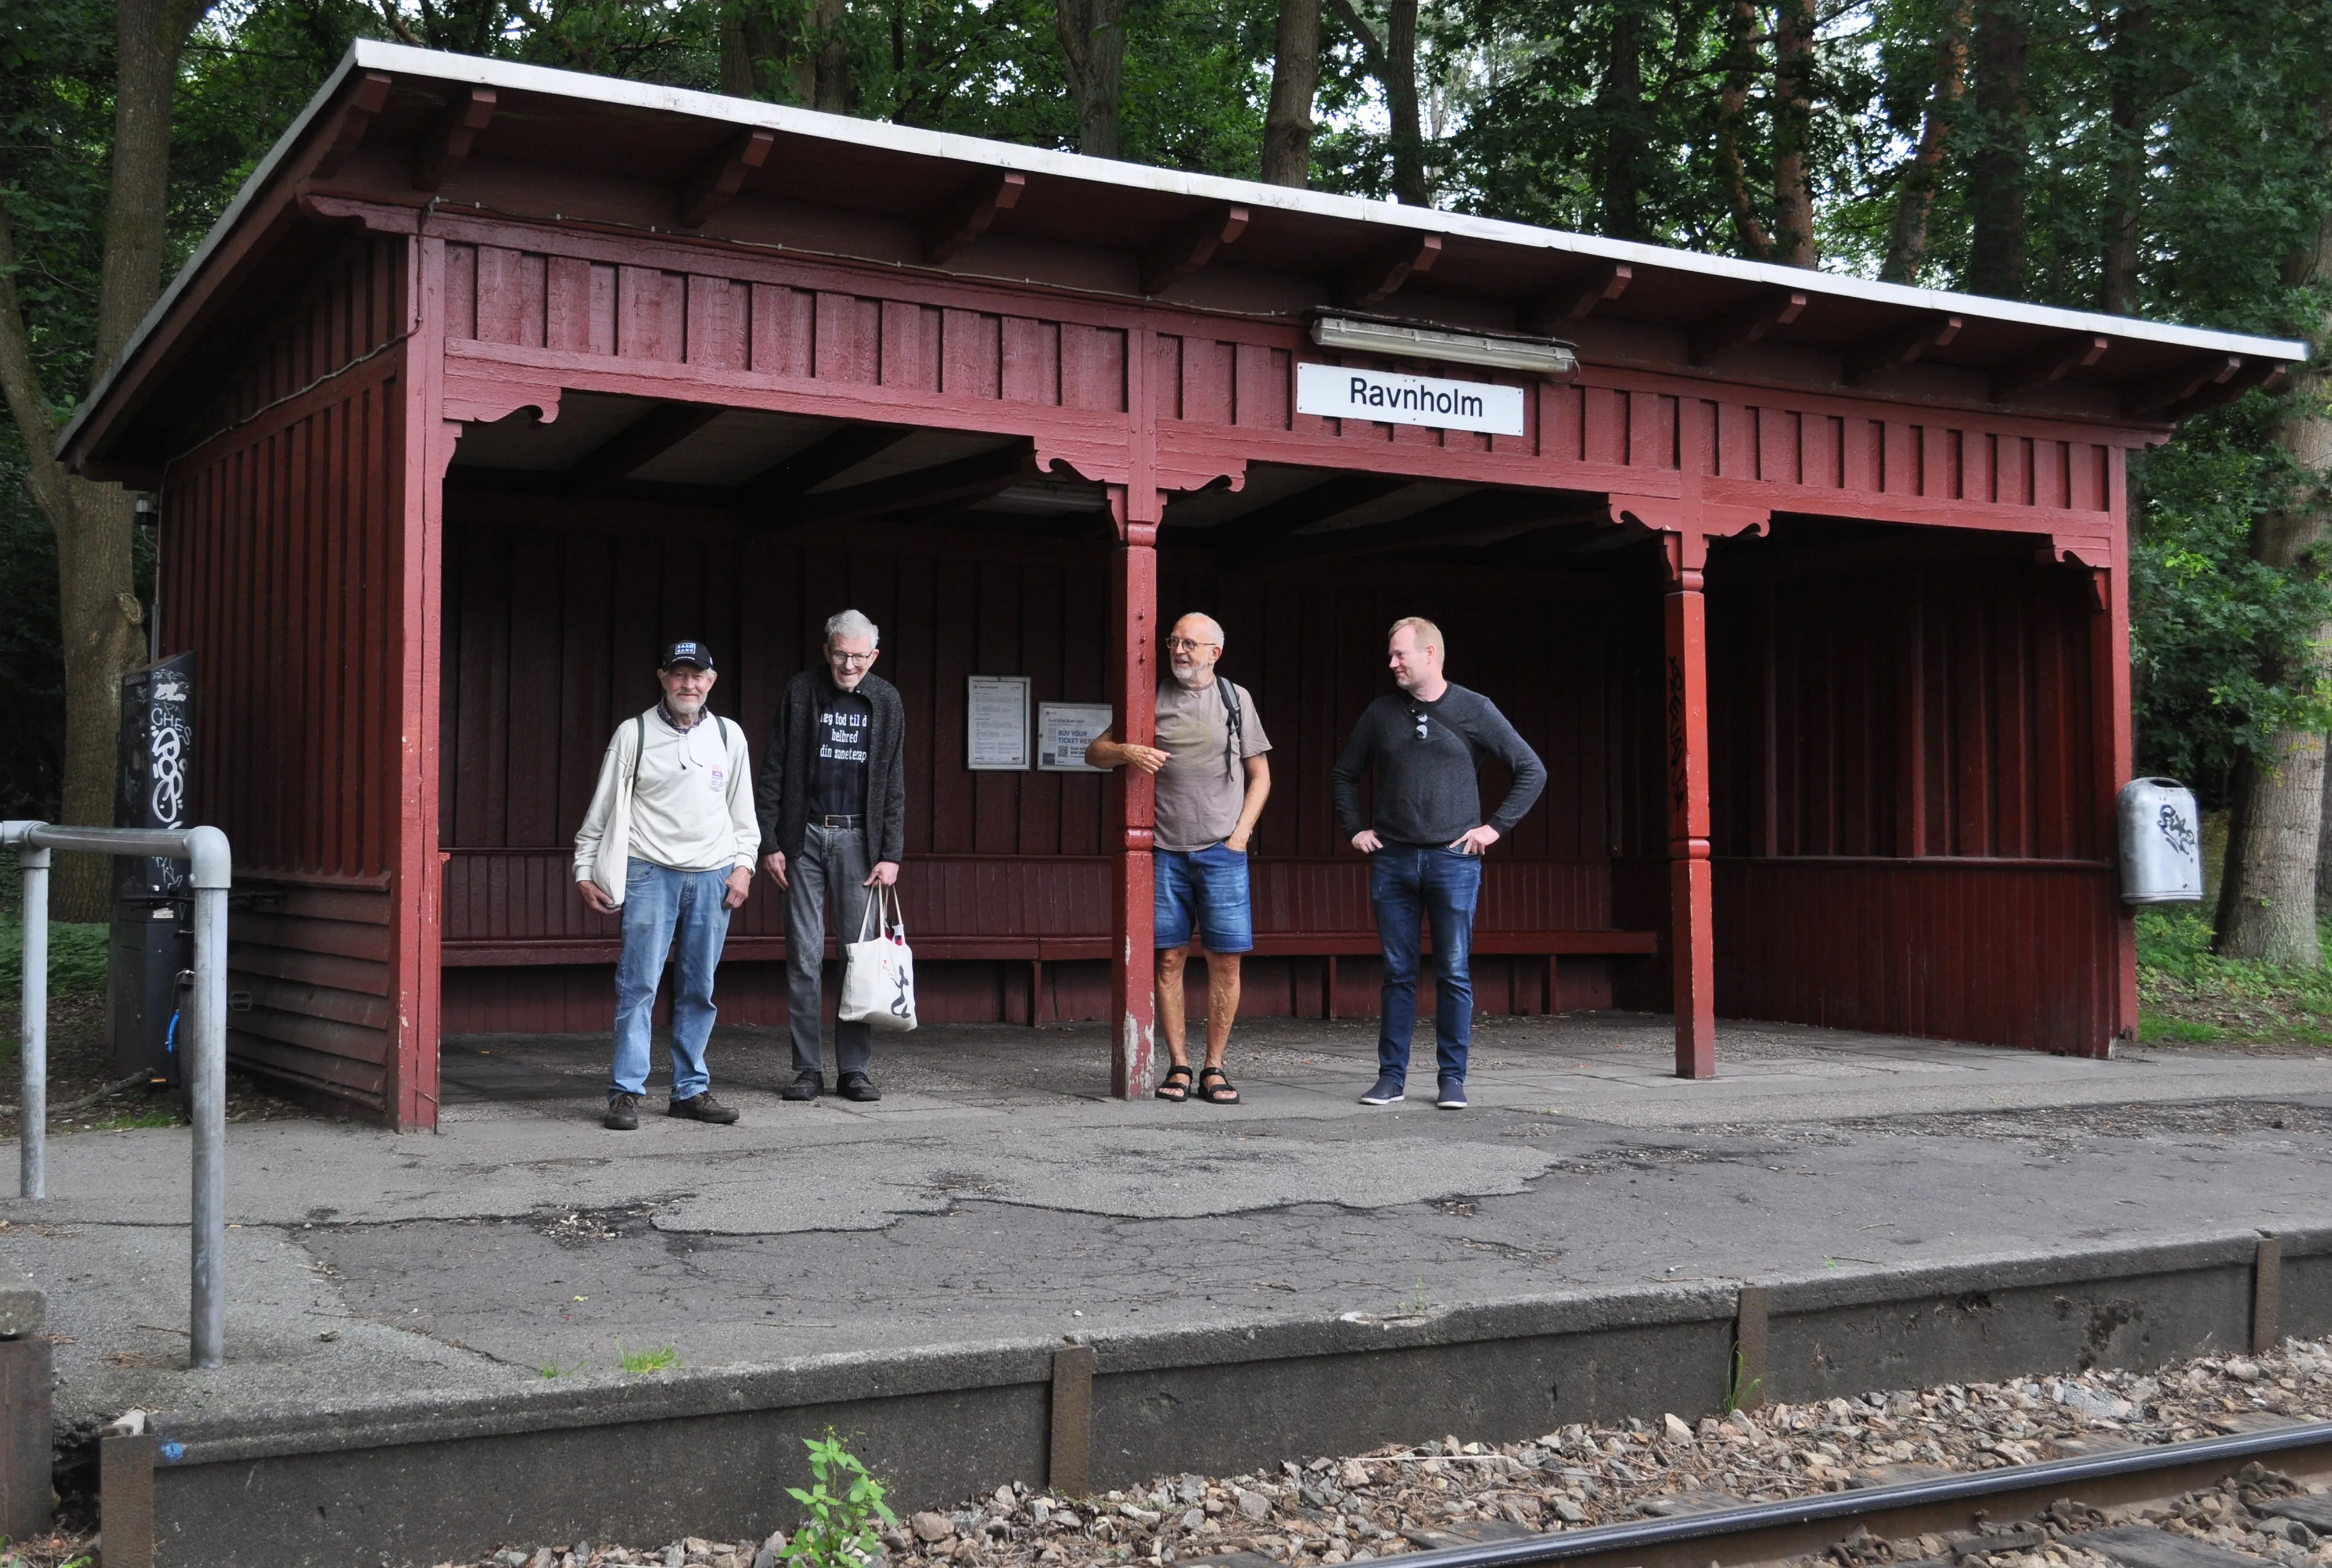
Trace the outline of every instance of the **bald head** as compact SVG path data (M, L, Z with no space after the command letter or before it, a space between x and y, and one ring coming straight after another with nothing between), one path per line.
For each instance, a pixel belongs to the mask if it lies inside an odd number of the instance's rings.
M1186 687L1198 688L1212 684L1214 666L1221 653L1224 638L1221 626L1211 617L1199 613L1190 613L1178 619L1169 636L1167 646L1170 665L1177 681Z

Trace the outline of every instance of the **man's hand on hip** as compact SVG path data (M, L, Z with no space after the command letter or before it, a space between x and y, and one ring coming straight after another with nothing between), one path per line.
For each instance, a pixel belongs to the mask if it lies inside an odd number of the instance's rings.
M900 870L899 864L893 862L876 862L862 885L870 887L879 885L886 887L894 885Z
M586 904L596 912L604 914L616 914L620 909L595 882L585 880L577 883L578 890Z
M1483 855L1501 836L1496 829L1487 825L1482 825L1472 829L1448 846L1467 855Z
M1365 854L1372 854L1382 847L1382 841L1373 830L1364 829L1353 837L1351 841L1352 846Z
M723 900L724 908L731 910L738 909L745 903L750 892L752 873L749 867L739 866L733 869L727 879L727 889Z
M782 890L788 887L786 856L781 852L773 852L763 858L762 866Z

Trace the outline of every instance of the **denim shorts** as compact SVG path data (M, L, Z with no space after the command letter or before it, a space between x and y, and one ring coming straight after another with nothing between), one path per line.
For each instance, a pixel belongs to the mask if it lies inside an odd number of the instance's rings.
M1229 955L1247 952L1253 946L1247 856L1219 844L1198 852L1155 851L1153 860L1154 896L1154 945L1161 949L1189 946L1195 926L1206 952Z

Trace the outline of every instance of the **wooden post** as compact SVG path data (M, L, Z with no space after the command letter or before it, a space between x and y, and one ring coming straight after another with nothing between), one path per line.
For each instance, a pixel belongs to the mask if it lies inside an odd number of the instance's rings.
M2107 575L2101 659L2103 678L2097 683L2109 705L2099 726L2104 764L2098 782L2099 837L2098 852L2107 860L2117 860L2117 802L2120 787L2133 776L2134 752L2130 645L2128 482L2127 448L2114 447L2107 451L2109 504L2113 522L2112 567ZM2134 907L2110 894L2112 926L2111 1027L2108 1039L2096 1043L2094 1055L2109 1056L2117 1040L2136 1040L2139 1020Z
M1154 1090L1153 899L1152 837L1154 787L1149 775L1128 766L1114 771L1115 829L1112 957L1113 1096L1126 1099L1145 1098ZM1112 573L1112 698L1121 720L1120 740L1128 743L1151 745L1154 733L1157 589L1156 540L1161 503L1153 487L1110 485L1108 491L1118 536Z
M1673 979L1677 1076L1696 1079L1714 1077L1713 924L1706 616L1703 578L1707 538L1696 530L1665 535L1671 581L1665 603L1666 648L1665 719L1668 778Z

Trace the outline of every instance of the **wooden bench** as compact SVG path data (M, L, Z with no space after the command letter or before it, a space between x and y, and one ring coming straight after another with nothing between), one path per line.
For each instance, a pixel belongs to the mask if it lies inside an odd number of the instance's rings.
M1032 1028L1040 1021L1044 966L1047 962L1108 961L1113 943L1107 934L1056 936L922 934L908 932L918 960L928 961L970 961L1024 962L1028 965L1027 1018ZM1477 931L1471 950L1478 955L1540 957L1549 963L1563 956L1649 956L1659 950L1655 932L1615 930ZM442 961L454 967L555 963L613 963L620 953L619 939L584 939L447 942ZM1322 1000L1324 1018L1335 1018L1338 960L1343 957L1374 957L1381 951L1374 930L1257 932L1250 956L1323 959ZM738 934L725 942L723 959L730 961L784 961L787 945L781 936ZM1551 967L1544 994L1554 995ZM838 956L829 937L827 957ZM1423 948L1432 950L1429 932Z

